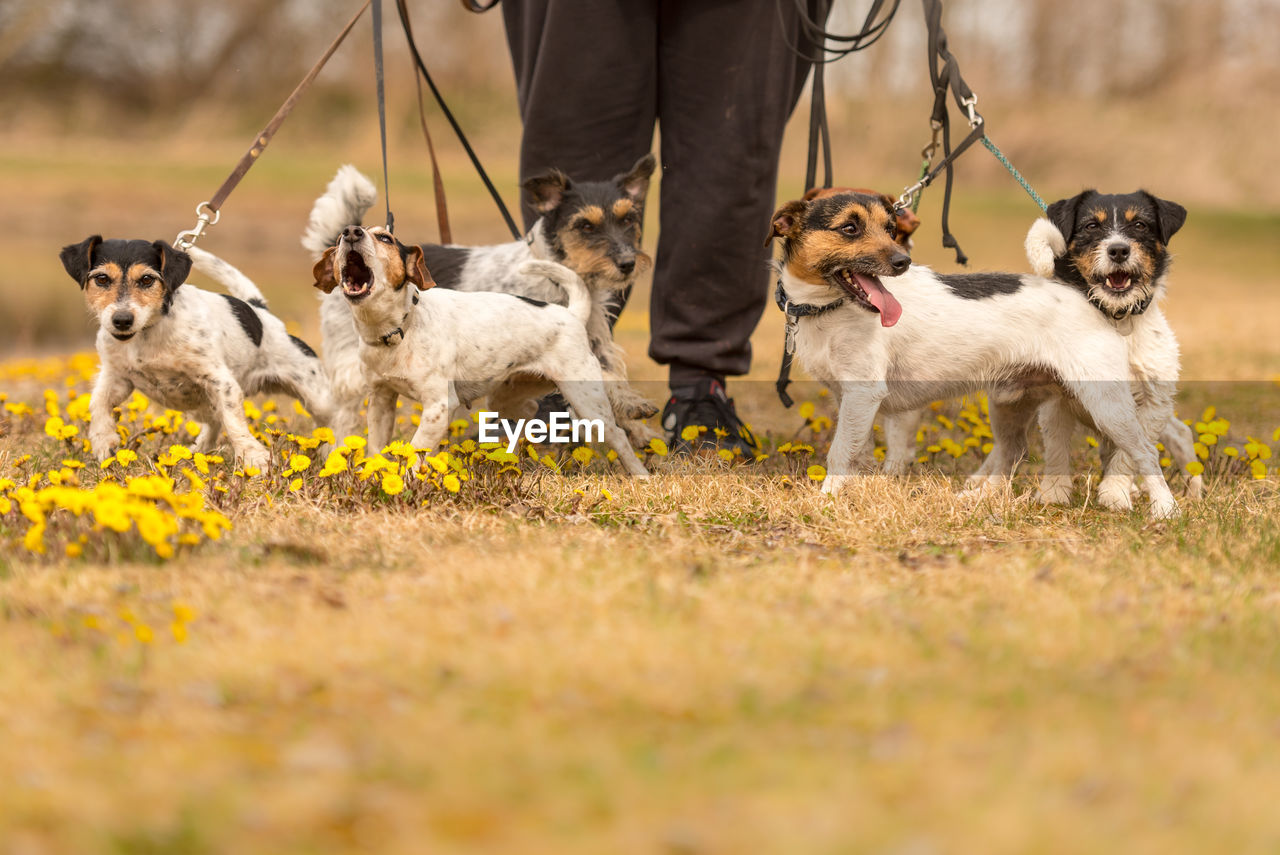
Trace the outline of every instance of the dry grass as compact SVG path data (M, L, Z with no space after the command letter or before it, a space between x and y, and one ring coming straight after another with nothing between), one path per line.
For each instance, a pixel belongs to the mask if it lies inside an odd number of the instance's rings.
M1044 511L1024 494L964 504L937 472L902 481L862 478L834 503L779 463L755 469L668 467L643 486L596 475L532 480L518 502L441 501L428 510L338 512L315 501L257 493L233 512L234 532L168 563L39 561L13 547L0 562L0 806L0 850L17 853L406 852L636 853L1269 852L1280 846L1280 686L1275 679L1280 638L1280 501L1274 482L1220 481L1178 521L1157 524L1084 506ZM59 245L102 229L164 237L191 223L190 207L213 188L242 146L185 142L175 151L11 140L0 160L0 195L24 204L0 209L10 345L37 347L87 336L76 297L54 260ZM1226 383L1189 385L1183 416L1215 402L1243 433L1276 427L1277 303L1275 215L1197 208L1183 234L1168 313L1182 338L1187 376ZM298 235L307 207L338 162L326 147L263 159L208 244L261 281L276 310L313 339L317 327ZM981 268L1022 267L1020 239L1034 210L1007 186L999 192L960 192L952 223ZM781 323L770 309L757 332L754 374L731 389L758 428L785 437L797 422L771 400ZM429 234L425 175L401 168L397 211L402 231ZM647 337L643 289L619 329L637 377L656 382L663 371L643 358ZM464 186L454 228L470 240L502 238L473 182ZM58 451L15 421L0 421L0 455ZM175 601L197 611L184 645L166 631ZM916 257L952 270L927 224ZM41 388L12 383L0 391L37 403ZM904 177L897 171L856 180L893 189ZM353 156L369 169L375 161L370 137ZM155 629L151 644L135 640L138 621Z

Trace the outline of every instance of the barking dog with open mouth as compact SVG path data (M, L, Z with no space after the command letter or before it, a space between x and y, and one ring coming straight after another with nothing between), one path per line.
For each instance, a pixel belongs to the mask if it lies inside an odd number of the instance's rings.
M62 249L60 257L66 271L81 287L89 310L98 321L97 348L102 363L91 394L90 443L99 461L109 458L121 444L112 410L137 389L153 401L171 409L191 411L204 426L196 443L197 451L210 452L224 427L240 465L266 470L270 461L267 449L251 435L243 405L246 394L283 393L299 398L320 425L328 424L332 407L323 366L309 346L287 333L283 322L266 311L266 301L257 287L236 268L197 247L183 253L163 241L105 240L96 235ZM194 263L196 269L225 285L231 294L219 294L183 286Z
M1126 194L1102 194L1090 189L1072 198L1054 202L1029 231L1026 241L1027 256L1037 275L1053 278L1082 293L1124 343L1138 417L1150 445L1162 441L1181 473L1195 457L1192 430L1175 416L1173 402L1179 375L1178 343L1157 302L1166 294L1170 239L1186 221L1185 208L1142 191ZM1025 426L1037 408L1045 445L1045 472L1040 491L1041 502L1059 504L1071 501L1070 437L1078 421L1093 427L1088 413L1073 399L1050 387L1037 390L993 390L992 419L1010 427L996 435L995 446L972 481L974 487L1006 479L1026 451ZM1096 495L1101 506L1121 510L1130 508L1134 465L1127 455L1103 439L1101 449L1105 472ZM1197 499L1203 490L1200 475L1187 478L1186 495Z
M517 295L488 292L467 293L435 288L420 246L405 247L386 228L352 225L343 229L336 246L326 250L313 269L316 286L328 294L337 293L349 304L367 389L369 442L377 450L390 441L397 397L402 394L423 404L420 423L412 441L417 448L432 448L447 435L452 412L486 395L490 407L505 415L533 416L537 397L557 387L582 419L601 420L605 438L627 473L641 479L648 475L612 416L599 363L592 354L583 322L591 308L588 291L574 272L554 262L526 261L520 275L549 277L570 296L568 308Z
M868 450L871 424L880 410L890 414L916 410L929 402L993 386L1029 386L1056 383L1077 399L1105 435L1132 458L1149 498L1153 517L1176 516L1179 508L1162 476L1155 450L1139 424L1129 386L1127 349L1108 321L1065 283L1040 277L1003 274L939 275L922 266L914 266L895 238L896 228L892 208L876 195L848 194L786 204L773 216L772 233L783 240L779 273L786 300L806 309L795 330L796 354L811 376L826 383L838 397L839 415L823 492L837 492ZM880 279L894 276L892 293Z
M638 446L656 435L642 421L658 411L627 383L624 355L613 339L608 316L609 298L629 288L652 261L640 248L644 201L656 162L651 154L640 159L631 169L606 182L575 182L556 169L525 181L524 191L541 216L525 239L492 246L421 245L426 264L439 286L462 291L496 291L566 305L566 295L546 276L524 274L522 264L535 260L551 260L570 268L582 279L592 299L585 323L592 350L601 365L615 418ZM325 363L330 373L339 410L336 428L340 434L356 431L365 384L359 373L359 359L347 301L336 294L325 299L321 308ZM318 258L326 249L335 245L344 227L360 223L377 196L372 182L351 165L342 167L313 207L302 244Z

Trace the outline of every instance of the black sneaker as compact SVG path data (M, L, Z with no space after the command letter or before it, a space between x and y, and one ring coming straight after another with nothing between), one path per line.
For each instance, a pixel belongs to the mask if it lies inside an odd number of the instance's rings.
M753 460L760 449L759 442L737 414L732 400L728 398L721 382L713 377L704 377L691 386L674 393L667 403L662 414L662 423L670 450L677 453L692 453L725 450L748 461Z

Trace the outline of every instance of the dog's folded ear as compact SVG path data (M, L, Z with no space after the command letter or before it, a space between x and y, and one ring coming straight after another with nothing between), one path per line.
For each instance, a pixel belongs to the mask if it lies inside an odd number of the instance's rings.
M313 267L314 287L327 294L332 292L337 286L334 269L333 258L337 247L329 247L323 253L321 257Z
M187 253L177 249L165 241L158 240L153 242L152 246L160 256L160 269L165 287L171 292L175 290L186 281L192 266L192 259Z
M416 285L419 290L426 290L437 285L425 264L424 255L422 247L416 245L405 249L404 261L406 273L406 279Z
M786 203L773 215L770 232L763 245L768 246L773 239L779 237L787 238L795 234L806 211L807 203L803 201L797 200Z
M615 176L614 181L621 191L634 200L641 201L646 197L651 177L657 165L656 159L652 153L648 153L638 160L629 171Z
M86 286L87 273L93 266L93 252L102 241L101 235L93 235L79 243L65 246L61 251L59 257L66 271L77 283L82 289Z
M547 213L559 206L571 185L570 181L567 175L559 170L553 169L545 173L527 179L522 186L528 197L529 204L537 211L541 213Z
M1046 211L1046 217L1060 232L1065 242L1070 242L1074 233L1076 219L1079 207L1086 197L1096 193L1095 189L1088 189L1071 198L1057 201L1049 205Z
M1167 243L1174 233L1180 229L1186 220L1187 212L1184 207L1176 203L1159 198L1144 190L1139 192L1148 198L1156 210L1157 216L1158 236L1161 241Z

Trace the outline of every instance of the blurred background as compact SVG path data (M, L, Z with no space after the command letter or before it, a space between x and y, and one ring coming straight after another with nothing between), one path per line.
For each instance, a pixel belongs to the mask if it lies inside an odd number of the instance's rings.
M1046 199L1062 198L1090 185L1118 193L1144 187L1190 208L1188 227L1172 243L1176 256L1168 313L1183 340L1188 377L1264 380L1280 374L1280 240L1280 176L1273 151L1280 125L1280 0L947 0L944 22L954 51L987 119L989 133ZM0 0L0 251L7 262L0 270L0 357L90 348L93 334L78 293L57 262L57 249L95 232L121 237L168 238L194 224L194 207L213 193L240 155L355 8L358 0L223 0L217 3L175 3L170 0ZM278 313L306 338L318 339L309 259L298 243L310 206L341 162L380 177L369 17L365 16L223 210L223 219L202 243L258 280ZM837 180L897 193L917 175L931 104L920 3L906 0L883 41L828 68ZM511 207L516 205L519 120L500 13L469 14L454 0L410 2L425 59ZM952 228L978 269L1026 269L1021 240L1038 210L992 156L977 147L959 160ZM401 236L436 240L429 172L417 117L411 68L391 3L386 23L392 200ZM437 110L430 107L431 124L442 153L457 242L486 243L507 239L503 224ZM620 337L641 380L664 375L646 356L647 290L641 289L621 324ZM941 184L925 194L915 258L945 271L957 268L937 238ZM788 136L779 185L780 200L802 192L807 103L802 102ZM757 375L766 376L776 365L781 318L770 307L757 335ZM869 0L837 0L831 30L852 31L866 14ZM657 236L652 204L645 244L651 251Z

